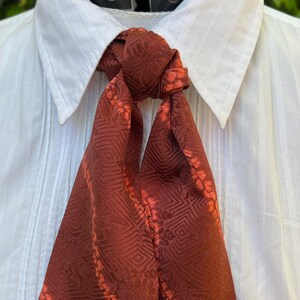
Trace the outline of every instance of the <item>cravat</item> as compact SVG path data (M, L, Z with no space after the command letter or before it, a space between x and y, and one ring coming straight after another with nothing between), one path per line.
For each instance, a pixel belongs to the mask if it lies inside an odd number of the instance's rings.
M108 47L102 57L96 70L106 72L110 81L102 94L98 104L90 140L81 163L51 256L41 294L39 299L127 299L132 300L185 299L235 299L233 282L222 232L214 181L200 137L183 90L189 87L187 68L183 68L178 51L170 48L161 36L141 28L132 28L121 33ZM138 103L149 97L162 100L150 133L141 166L140 161L143 134L143 121Z

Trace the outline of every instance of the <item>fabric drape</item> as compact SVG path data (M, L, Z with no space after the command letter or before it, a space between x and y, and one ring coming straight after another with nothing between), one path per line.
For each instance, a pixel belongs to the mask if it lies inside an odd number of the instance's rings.
M101 59L97 69L106 73L110 81L100 98L94 122L91 138L81 163L63 220L53 249L40 299L209 299L235 299L233 283L222 232L215 185L202 143L185 96L182 91L189 87L188 72L182 65L178 51L170 48L164 39L158 35L142 28L133 28L121 33L109 46ZM153 125L141 165L140 160L143 135L143 119L137 103L148 97L162 100Z

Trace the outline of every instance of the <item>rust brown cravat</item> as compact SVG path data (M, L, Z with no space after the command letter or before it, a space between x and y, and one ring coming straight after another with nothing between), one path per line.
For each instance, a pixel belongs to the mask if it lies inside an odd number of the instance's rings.
M164 39L158 35L141 28L134 28L123 32L110 44L99 63L98 70L106 73L110 81L99 100L90 141L83 157L50 260L40 298L49 300L88 299L118 299L141 300L176 299L235 299L235 295L231 273L222 233L214 180L196 127L187 101L182 91L189 87L187 69L183 68L178 51L170 48ZM143 122L138 103L148 97L163 99L153 124L141 167L139 165L143 135Z

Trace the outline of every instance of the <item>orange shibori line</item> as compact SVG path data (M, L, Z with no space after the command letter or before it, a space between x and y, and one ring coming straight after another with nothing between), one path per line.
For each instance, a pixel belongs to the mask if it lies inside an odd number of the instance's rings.
M135 207L138 211L139 216L145 223L151 234L151 227L155 231L151 235L152 240L154 249L154 253L157 262L158 251L157 247L160 243L159 228L157 213L155 209L155 205L157 202L154 197L149 196L146 190L141 189L141 195L145 208L138 202L136 195L137 191L135 189L126 173L125 173L124 177L124 181L129 197L133 202ZM161 283L161 286L168 300L170 300L174 298L172 291L168 289L167 284L163 282L158 274L159 279ZM146 208L150 208L147 210Z
M201 165L202 165L201 161L198 157L194 155L190 149L184 148L183 152L188 160L191 168L191 174L196 186L200 192L204 194L205 198L208 200L207 203L208 211L213 214L220 236L225 243L224 236L222 231L218 205L216 192L213 181L206 178L207 176L204 170L202 170Z
M150 208L151 215L148 217L151 218L151 222L153 227L154 233L152 238L153 240L154 251L156 259L157 259L158 255L158 251L157 246L159 245L160 241L159 231L160 227L158 222L157 211L156 209L155 211L155 205L158 201L152 196L150 197L146 190L142 189L141 191L142 197ZM171 300L174 296L171 290L169 290L166 283L161 280L161 277L159 273L158 276L164 293L167 298L167 300Z
M103 287L107 297L112 300L117 300L117 297L115 295L111 295L111 293L110 289L108 285L105 281L105 276L104 278L103 271L104 267L101 261L100 253L97 244L96 220L96 215L95 198L91 176L88 166L86 155L85 153L82 160L82 166L84 174L84 177L86 181L90 196L91 205L92 213L92 240L93 256L93 260L95 265L95 269L96 275L99 281L100 287Z

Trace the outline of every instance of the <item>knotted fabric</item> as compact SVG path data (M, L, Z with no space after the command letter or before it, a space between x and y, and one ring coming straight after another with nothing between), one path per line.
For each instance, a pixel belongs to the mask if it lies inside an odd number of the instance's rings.
M222 233L214 180L196 127L187 101L182 91L189 87L187 68L183 67L177 50L171 49L163 38L142 28L134 28L123 32L110 44L100 61L97 69L106 73L110 81L99 100L90 141L83 157L50 260L41 294L39 299L113 299L146 300L171 299L235 299L235 295L231 273ZM143 136L143 121L138 103L148 97L162 100L153 124L141 166L139 165Z

